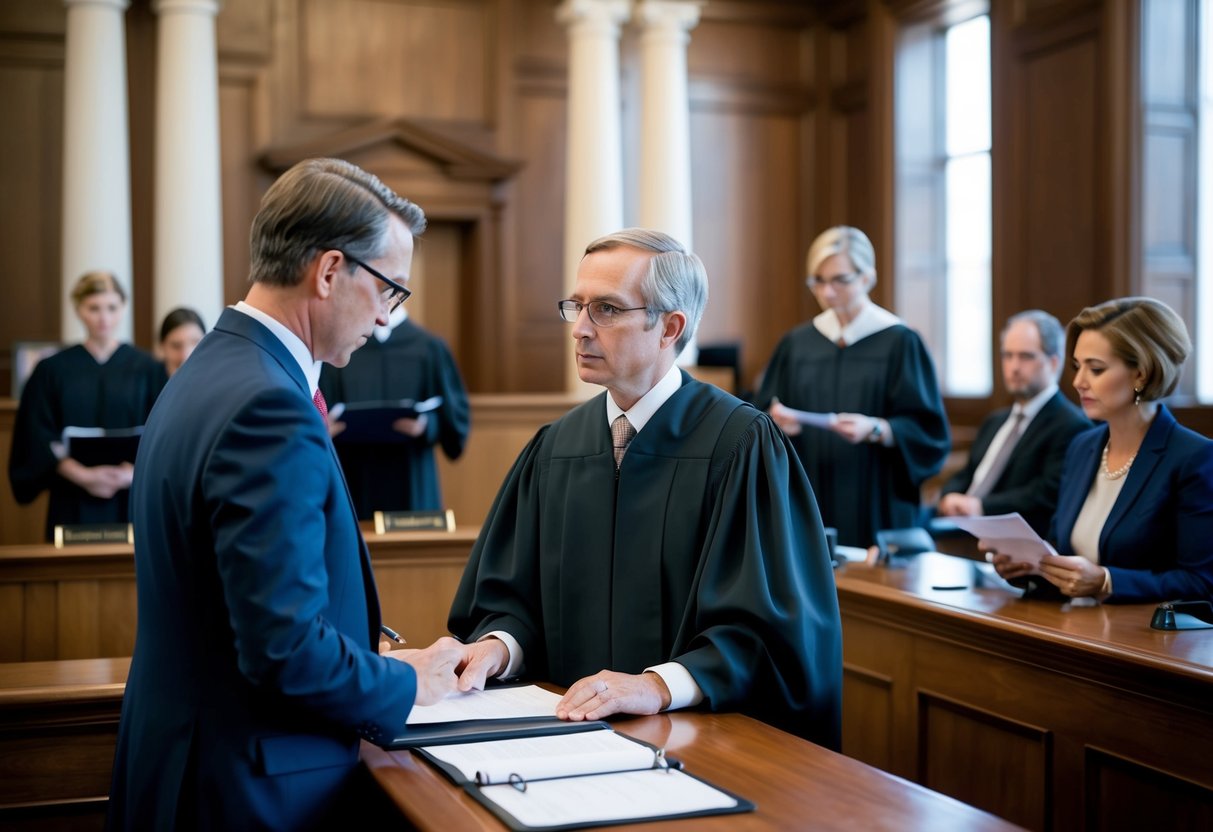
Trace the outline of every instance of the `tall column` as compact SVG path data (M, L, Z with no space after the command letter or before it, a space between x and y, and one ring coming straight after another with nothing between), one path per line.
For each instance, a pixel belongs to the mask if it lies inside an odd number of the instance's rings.
M569 28L569 64L564 265L565 285L570 291L575 282L577 268L586 244L598 236L618 230L623 222L621 107L619 72L619 49L620 27L629 17L629 0L566 0L557 10L557 20ZM569 337L567 388L574 391L586 390L577 377Z
M638 0L635 6L635 16L641 27L641 131L639 177L639 225L668 233L690 249L692 245L692 208L689 109L686 54L690 30L698 23L701 3L676 0ZM697 347L692 341L680 356L679 364L695 364Z
M222 310L223 290L218 104L218 79L214 20L220 6L220 0L155 0L153 8L158 17L154 209L154 274L153 325L157 328L165 313L178 306L188 306L199 312L210 327Z
M70 289L81 274L94 268L113 271L133 299L130 175L124 14L129 0L63 0L67 10L65 63L62 240L61 281L62 285L61 338L66 342L83 340L84 332L70 299ZM130 340L131 314L126 315L117 334L123 340Z

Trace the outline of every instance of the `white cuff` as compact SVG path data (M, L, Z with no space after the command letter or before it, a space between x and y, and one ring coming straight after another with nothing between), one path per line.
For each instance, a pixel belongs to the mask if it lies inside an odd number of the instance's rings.
M660 665L645 668L645 672L652 671L659 675L665 683L671 695L671 702L666 710L671 711L689 707L699 704L704 698L703 693L688 670L677 662L667 662Z
M502 641L505 645L509 654L509 660L505 669L494 678L503 679L516 675L519 671L523 662L523 652L519 643L512 635L505 631L495 630L481 637L478 641L483 641L489 638L496 638Z

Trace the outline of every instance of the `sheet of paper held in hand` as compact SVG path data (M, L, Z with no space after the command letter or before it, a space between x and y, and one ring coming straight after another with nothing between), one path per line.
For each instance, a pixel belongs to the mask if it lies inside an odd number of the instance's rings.
M543 716L555 717L555 707L561 696L534 685L499 687L453 695L433 705L412 707L406 723L412 725L488 719L502 719Z
M833 413L827 413L811 412L788 408L785 404L784 407L800 424L821 429L829 429L837 422L837 414Z
M1038 567L1042 555L1057 554L1056 550L1035 532L1018 512L1003 515L975 517L957 516L948 518L959 528L975 536L993 550L1001 554L1011 555L1014 561L1028 563Z

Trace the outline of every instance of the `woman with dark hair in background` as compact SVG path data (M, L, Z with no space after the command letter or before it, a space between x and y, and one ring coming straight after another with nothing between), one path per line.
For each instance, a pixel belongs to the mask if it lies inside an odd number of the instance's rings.
M166 314L160 328L159 337L159 356L164 364L167 376L171 377L192 352L205 334L205 325L200 315L190 308L180 307Z
M126 307L126 294L113 274L101 270L83 274L71 293L76 313L87 331L85 341L40 361L23 389L14 428L9 477L17 502L28 504L44 491L50 490L46 538L51 541L55 525L128 522L128 496L133 468L130 463L88 466L66 454L61 441L65 427L129 428L143 425L166 379L164 367L142 350L117 340L116 330Z
M1086 416L1104 423L1077 436L1068 449L1050 536L1059 556L1045 555L1038 569L995 552L993 563L1004 579L1043 577L1049 584L1034 583L1036 590L1051 585L1066 596L1125 602L1213 599L1213 441L1181 426L1160 399L1173 393L1192 345L1183 320L1168 305L1154 299L1137 297L1112 300L1083 310L1067 327L1067 346L1075 371L1074 385Z

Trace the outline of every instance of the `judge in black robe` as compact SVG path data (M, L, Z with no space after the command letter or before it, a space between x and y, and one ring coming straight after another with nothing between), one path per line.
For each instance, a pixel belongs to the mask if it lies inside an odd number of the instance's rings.
M349 365L339 369L326 364L321 371L320 388L329 404L409 399L421 401L438 395L443 401L437 409L424 414L425 425L417 437L401 433L398 442L388 444L350 442L336 434L335 445L360 519L370 519L375 511L438 510L443 508L434 447L439 445L450 460L458 459L465 447L470 430L470 410L466 389L452 354L443 341L410 320L403 317L383 342L374 336L352 355Z
M839 614L823 530L808 481L786 438L764 413L673 368L674 358L694 329L706 298L706 279L697 310L665 312L638 287L645 263L663 258L699 263L679 247L655 256L639 244L655 241L679 245L663 235L631 229L590 245L565 319L574 323L580 377L609 389L538 432L519 457L503 485L475 544L448 620L453 634L477 645L514 639L510 666L490 669L571 686L557 715L593 719L616 712L641 713L699 703L714 711L739 710L833 748L839 742L841 655ZM640 412L668 393L635 434L617 470L608 415L612 403L626 415ZM640 680L660 675L672 695L656 707L635 692ZM700 697L679 701L668 674L689 676ZM612 319L608 328L590 319L589 314Z
M809 250L809 283L825 312L782 337L765 371L755 404L770 411L776 422L788 432L814 487L824 523L837 529L840 544L865 547L873 544L876 530L914 526L920 521L920 486L940 470L950 449L950 433L931 359L920 337L890 313L869 301L868 294L876 279L871 244L859 230L840 225L821 234ZM825 428L802 424L788 410L836 415L832 427Z
M44 491L50 490L45 539L52 540L55 525L129 522L128 488L119 489L112 497L95 496L60 473L59 447L65 426L116 428L142 426L167 378L163 366L150 355L133 346L112 342L108 331L101 332L82 314L89 331L89 343L111 341L100 350L113 349L102 362L85 345L75 345L39 362L23 388L13 433L9 475L15 498L24 505L33 501ZM84 304L119 302L124 309L126 299L113 289L112 277L103 272L86 274L80 285L104 290L86 292L77 303L78 312Z

